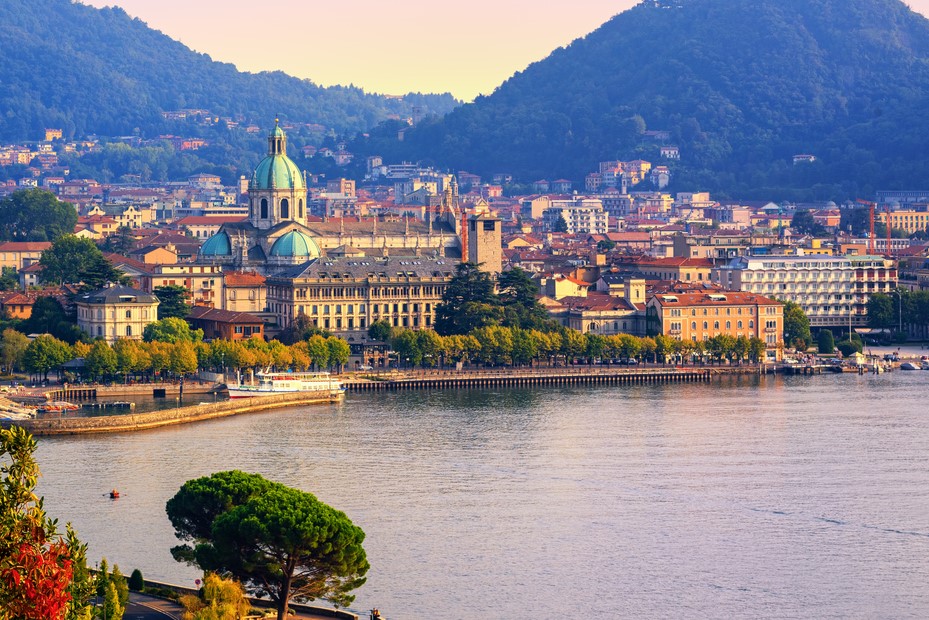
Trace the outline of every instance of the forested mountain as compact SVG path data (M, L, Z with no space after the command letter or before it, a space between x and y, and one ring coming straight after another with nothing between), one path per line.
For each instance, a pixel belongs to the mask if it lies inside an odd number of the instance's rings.
M832 198L867 194L877 187L924 186L929 180L929 150L924 143L929 132L929 22L896 0L650 0L620 14L594 32L510 78L493 93L406 134L404 143L394 141L395 132L379 131L368 140L367 149L395 157L414 157L479 173L510 172L527 182L540 178L567 177L579 182L603 160L643 158L672 167L675 187L713 189L739 197ZM681 146L681 162L659 161L658 149L663 143ZM815 154L816 163L794 166L793 154ZM667 142L648 137L646 130L670 131Z
M277 115L299 123L318 123L342 132L366 130L393 114L409 116L414 105L442 115L457 104L450 95L407 95L401 100L367 93L356 87L324 87L277 72L253 74L240 72L231 64L214 62L206 55L196 53L117 8L98 9L64 0L2 0L0 10L0 141L40 139L45 127L62 127L66 137L81 137L91 133L107 136L137 134L148 137L179 130L176 124L164 120L160 112L188 108L206 109L218 116L243 116L247 122L267 124Z

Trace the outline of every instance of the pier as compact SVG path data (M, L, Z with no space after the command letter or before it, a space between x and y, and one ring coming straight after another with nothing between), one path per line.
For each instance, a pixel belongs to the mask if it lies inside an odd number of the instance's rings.
M714 371L704 368L683 369L671 368L667 369L617 370L598 368L577 370L561 369L547 369L532 371L509 370L498 372L485 372L463 374L443 373L403 376L374 376L364 379L343 379L343 387L349 392L392 391L441 389L476 389L508 387L607 385L639 385L685 383L705 383L711 380Z

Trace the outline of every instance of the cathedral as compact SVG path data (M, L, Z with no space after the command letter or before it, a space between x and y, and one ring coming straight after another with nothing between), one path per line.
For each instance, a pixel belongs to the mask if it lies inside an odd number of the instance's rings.
M449 191L443 200L443 209L426 217L426 221L415 218L341 218L321 221L307 216L307 177L288 156L286 134L277 122L268 137L268 154L255 169L248 186L249 215L246 221L226 224L201 247L197 261L201 264L220 265L235 270L256 272L271 276L322 257L355 257L364 256L372 258L400 257L461 258L461 240L456 232L457 214L457 194Z

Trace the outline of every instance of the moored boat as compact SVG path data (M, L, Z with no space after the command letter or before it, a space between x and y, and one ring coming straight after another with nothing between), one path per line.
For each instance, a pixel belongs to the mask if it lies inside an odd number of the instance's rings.
M256 383L250 384L237 383L227 385L230 398L243 398L300 392L315 393L331 398L339 397L345 391L339 379L333 377L327 372L258 372L256 376Z
M910 362L905 362L900 365L900 369L903 370L920 370L920 366Z
M50 401L52 402L47 402L41 405L37 408L37 413L43 414L50 413L62 413L74 411L80 409L80 406L75 404L64 401Z

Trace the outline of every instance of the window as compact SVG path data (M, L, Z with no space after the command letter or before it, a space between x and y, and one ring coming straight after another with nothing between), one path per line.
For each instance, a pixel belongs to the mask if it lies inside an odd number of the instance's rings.
M704 330L708 329L708 323L709 322L705 321L703 323L703 328Z
M726 328L727 330L731 330L731 321L726 321Z
M720 325L719 321L715 321L714 324L714 329L717 330L719 329Z
M268 202L266 198L262 198L260 202L260 218L264 219L268 219Z
M694 322L692 322L691 327L692 330L696 330L697 328L697 324L694 320Z
M743 323L741 320L737 322L737 327L738 329L742 329L743 327Z
M96 336L103 336L103 330L102 326L97 326L96 330L97 332Z
M303 199L298 200L298 214L297 214L299 218L303 218L304 216L304 206Z
M752 320L751 319L748 323L749 330L754 328L754 321Z
M281 200L280 205L281 219L289 219L290 215L289 214L289 202L286 198Z
M131 326L126 326L126 335L127 337L131 337L133 335L132 332L132 326L130 325Z
M127 309L125 312L125 318L127 319L131 319L132 317L132 313L131 309Z

